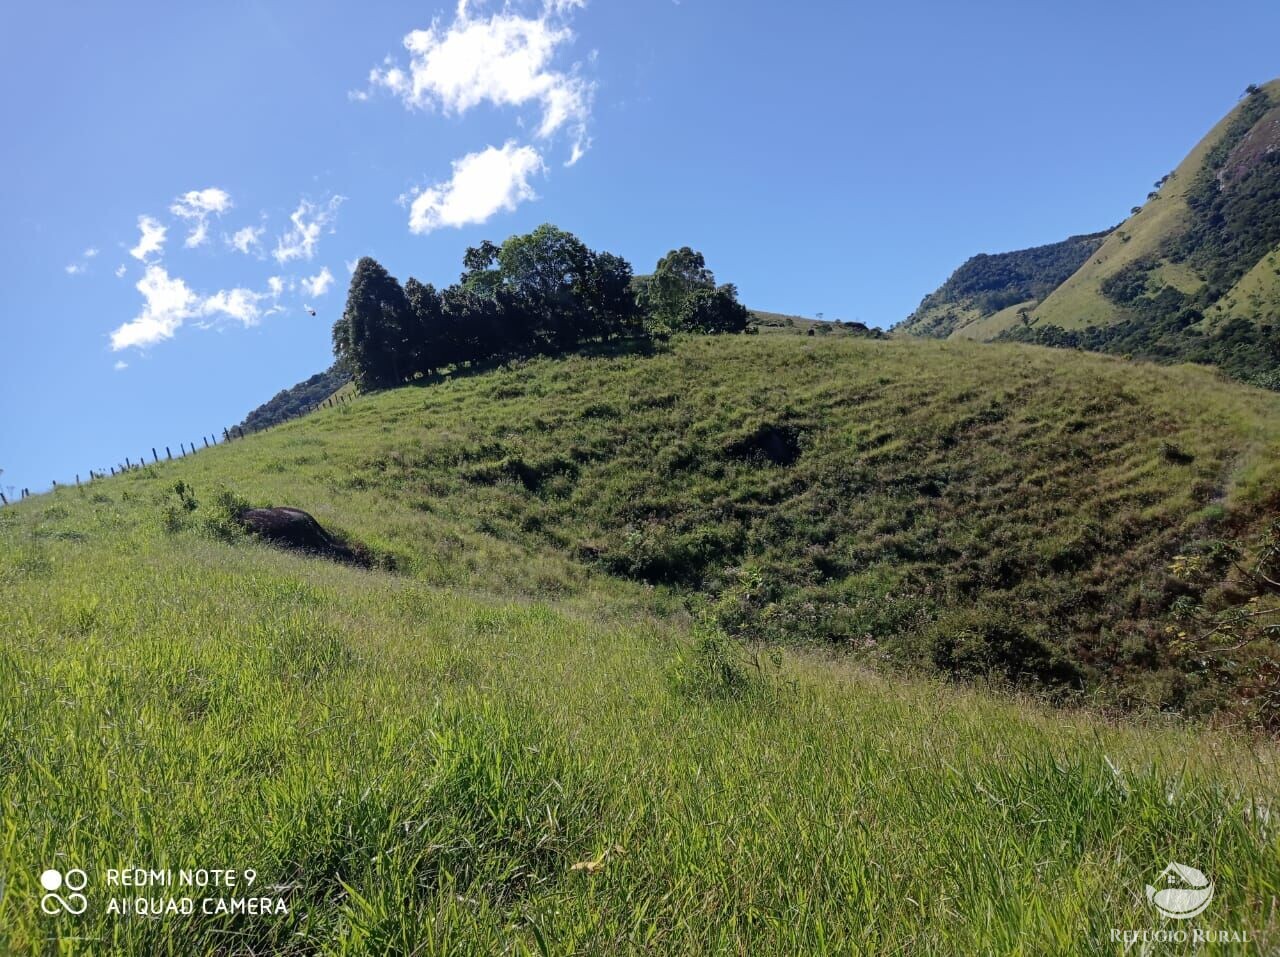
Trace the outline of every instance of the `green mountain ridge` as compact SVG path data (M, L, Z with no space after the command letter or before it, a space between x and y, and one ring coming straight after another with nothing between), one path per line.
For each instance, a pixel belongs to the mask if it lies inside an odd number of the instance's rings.
M1280 387L1280 80L1252 88L1169 175L1162 178L1146 202L1090 252L1076 269L1045 292L1030 296L1018 282L995 282L982 293L1010 305L1001 312L981 308L955 292L968 272L969 262L896 329L905 334L1013 340L1123 354L1166 361L1191 361L1217 365L1233 376L1273 388ZM1004 255L1018 261L1055 246ZM1047 286L1056 277L1047 272L1039 276Z
M925 297L916 311L896 327L895 331L933 337L991 338L986 332L997 332L1006 327L1004 321L1010 310L1029 312L1072 275L1100 246L1110 231L1070 237L1060 242L1011 252L976 255L965 262L939 289Z

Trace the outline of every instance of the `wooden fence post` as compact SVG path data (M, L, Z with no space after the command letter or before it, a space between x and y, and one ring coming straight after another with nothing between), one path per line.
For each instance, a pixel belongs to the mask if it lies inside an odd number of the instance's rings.
M153 458L154 462L158 462L158 455L156 451L155 447L152 448Z
M171 452L169 447L166 447L167 460L171 460L172 458Z

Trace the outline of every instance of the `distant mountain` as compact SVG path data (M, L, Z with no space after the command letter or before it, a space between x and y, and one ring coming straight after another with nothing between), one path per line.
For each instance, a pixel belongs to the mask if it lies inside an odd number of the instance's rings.
M1101 245L1110 231L1071 237L1060 242L1011 252L976 255L967 261L936 291L926 296L916 311L896 328L901 332L936 337L990 338L1014 322L1018 313L1033 309L1082 266Z
M349 376L332 367L326 371L314 375L305 380L277 393L274 397L251 411L240 425L245 432L258 431L302 415L351 381Z
M998 338L1124 354L1167 361L1191 361L1217 365L1236 378L1280 389L1280 84L1279 80L1250 88L1238 103L1201 141L1173 172L1160 179L1146 202L1083 258L1077 269L1044 292L1013 302L1031 286L1000 274L1003 257L974 257L896 330L916 335ZM1005 255L1022 262L1065 244ZM1056 260L1059 266L1088 245L1082 242ZM1056 278L1050 268L1037 276L1047 283ZM986 286L968 279L992 273ZM1008 301L999 312L991 307Z

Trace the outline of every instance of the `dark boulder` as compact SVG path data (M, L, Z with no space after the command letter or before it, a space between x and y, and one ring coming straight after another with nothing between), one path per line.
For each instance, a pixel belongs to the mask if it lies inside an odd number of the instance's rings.
M362 545L351 545L332 536L308 513L302 510L288 507L249 508L239 512L238 521L242 526L265 540L282 547L303 551L336 560L367 567L371 564L369 554Z

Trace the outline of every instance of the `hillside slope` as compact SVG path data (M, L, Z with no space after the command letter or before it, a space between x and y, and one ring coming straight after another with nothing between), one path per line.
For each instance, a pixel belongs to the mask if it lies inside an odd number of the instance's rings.
M1263 810L1280 800L1273 748L1162 722L1123 724L911 677L903 669L1001 674L1015 657L1046 681L1072 667L1114 699L1211 707L1248 691L1173 655L1161 622L1180 588L1164 570L1171 556L1276 504L1280 398L1226 384L1209 374L1015 346L748 336L680 341L654 354L537 360L494 372L368 396L196 454L0 509L0 867L0 952L30 955L96 938L121 954L226 954L228 939L245 953L1046 953L1112 949L1110 928L1157 926L1141 889L1172 859L1193 861L1219 880L1214 923L1251 932L1241 954L1280 945L1280 864ZM255 868L260 892L288 903L288 912L142 919L107 913L102 869L121 865ZM374 571L284 552L243 537L227 520L236 499L302 507L380 556ZM41 915L36 874L53 863L87 869L93 907L79 918ZM725 642L722 632L815 645L771 656Z
M954 281L983 258L972 259L898 328L905 333L933 336L957 335L987 340L998 338L1132 355L1167 361L1192 361L1218 365L1235 377L1274 387L1280 383L1280 84L1279 80L1252 89L1196 146L1170 174L1159 181L1149 199L1084 258L1077 269L1042 296L1018 298L1019 289L996 286L999 302L987 305L957 294ZM1002 313L991 307L1011 300Z
M335 366L279 392L269 400L249 412L237 428L245 432L259 431L303 415L341 389L350 382L350 376L340 372Z
M1154 297L1166 285L1186 295L1205 294L1202 311L1211 311L1221 318L1242 316L1233 286L1280 243L1280 194L1275 187L1280 171L1280 79L1243 98L1187 155L1142 208L1114 230L1099 250L1034 312L1033 321L1070 330L1116 323L1126 318L1127 298L1112 287L1123 280L1127 270L1145 277L1145 295ZM1255 189L1264 194L1261 202L1241 212L1241 219L1252 218L1262 234L1243 248L1231 248L1247 227L1240 221L1209 224L1222 210L1212 208L1211 196L1242 197Z
M490 586L533 579L544 566L576 582L598 572L707 601L724 628L747 638L838 646L889 666L989 675L1032 686L1104 692L1126 702L1204 711L1231 702L1222 676L1175 658L1162 636L1177 589L1164 568L1174 555L1220 533L1215 525L1259 521L1280 487L1280 400L1232 387L1190 367L1176 370L1031 349L798 337L716 337L621 354L528 362L510 369L380 394L291 423L227 451L249 466L231 483L218 457L194 458L183 474L201 495L219 482L253 503L288 501L343 527L429 580L455 585L464 571ZM463 551L444 561L438 543Z
M939 289L925 297L915 312L895 328L896 332L939 338L954 336L969 338L991 338L1017 319L1018 312L1031 311L1083 265L1103 242L1109 231L1072 237L1057 243L1005 253L975 255L957 269Z

